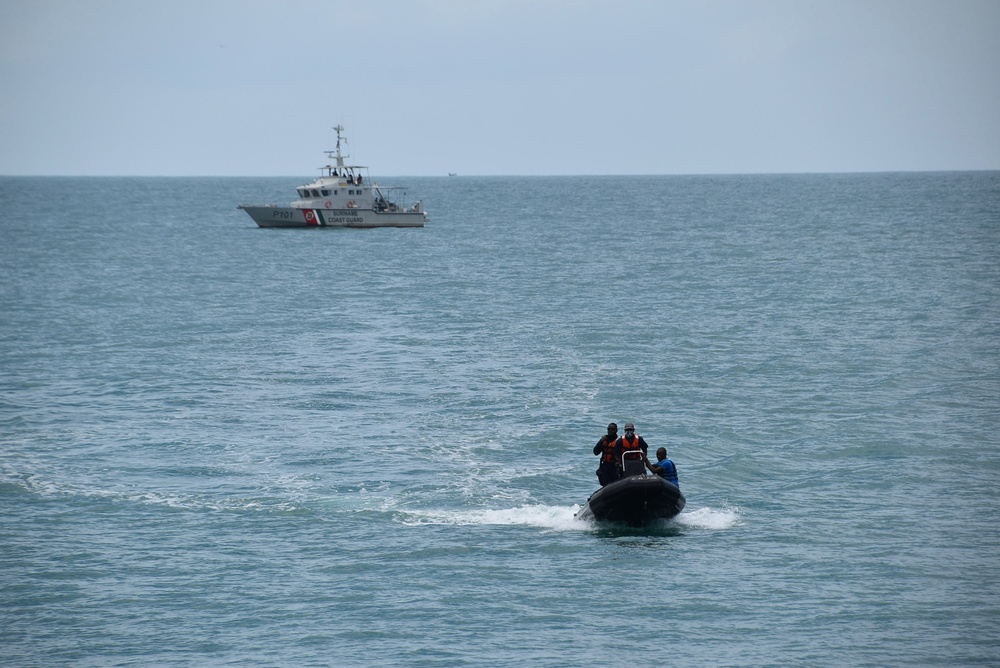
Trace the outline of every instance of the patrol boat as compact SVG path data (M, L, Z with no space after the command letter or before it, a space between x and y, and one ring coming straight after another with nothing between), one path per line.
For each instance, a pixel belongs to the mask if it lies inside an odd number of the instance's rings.
M576 515L579 519L623 522L633 526L641 526L660 519L668 519L680 513L686 505L686 501L678 486L657 475L647 475L642 459L627 458L632 452L622 454L623 478L601 488L592 494L585 505Z
M337 133L336 149L326 152L329 159L336 161L321 168L325 173L315 180L297 188L299 197L287 207L275 205L238 205L262 228L337 227L371 228L382 227L423 227L428 217L421 200L409 207L400 206L390 199L389 194L402 188L387 188L371 182L367 167L345 163L345 159L351 156L342 154L341 142L347 143L343 126L339 125L334 128Z

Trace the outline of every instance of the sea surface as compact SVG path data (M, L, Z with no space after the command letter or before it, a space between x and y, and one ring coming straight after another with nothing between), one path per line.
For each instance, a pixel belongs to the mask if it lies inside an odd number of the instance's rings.
M0 178L0 666L1000 666L1000 172L832 175L378 179L423 200L432 218L423 230L258 230L239 203L288 203L302 178ZM654 449L665 445L678 467L687 507L677 519L641 529L588 523L573 517L597 486L593 447L610 421L630 421Z

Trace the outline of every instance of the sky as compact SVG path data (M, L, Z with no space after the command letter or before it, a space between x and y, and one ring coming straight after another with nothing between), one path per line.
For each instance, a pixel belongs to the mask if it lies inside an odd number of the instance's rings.
M352 162L370 166L372 176L801 173L1000 169L1000 0L168 0L3 0L0 4L0 175L225 176L316 176L335 140L334 125L345 125Z

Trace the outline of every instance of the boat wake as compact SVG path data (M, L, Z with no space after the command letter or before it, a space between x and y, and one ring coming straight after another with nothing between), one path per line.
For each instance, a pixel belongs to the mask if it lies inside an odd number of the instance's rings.
M431 525L447 525L466 526L479 525L502 526L526 526L555 531L591 531L595 525L595 521L578 519L575 514L582 508L578 505L567 506L526 505L514 508L493 510L409 511L401 513L400 521L408 526ZM662 523L676 527L703 530L723 530L742 525L740 508L728 506L721 509L705 507L682 513Z
M672 520L675 524L693 529L720 530L729 529L743 524L740 508L733 506L727 506L721 509L707 507L681 513Z
M408 511L401 521L408 525L458 525L527 526L559 531L585 530L590 526L587 522L576 519L575 515L580 506L557 506L527 505L508 509L445 511Z

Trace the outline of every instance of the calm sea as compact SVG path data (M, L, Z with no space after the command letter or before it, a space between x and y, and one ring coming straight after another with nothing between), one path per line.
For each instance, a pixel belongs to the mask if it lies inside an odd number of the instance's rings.
M860 175L387 179L423 199L432 219L424 230L260 230L236 204L289 202L299 178L0 178L0 666L998 666L1000 658L1000 172ZM579 522L573 515L597 486L592 448L609 421L633 421L652 448L666 446L677 464L688 508L674 521L639 530Z

